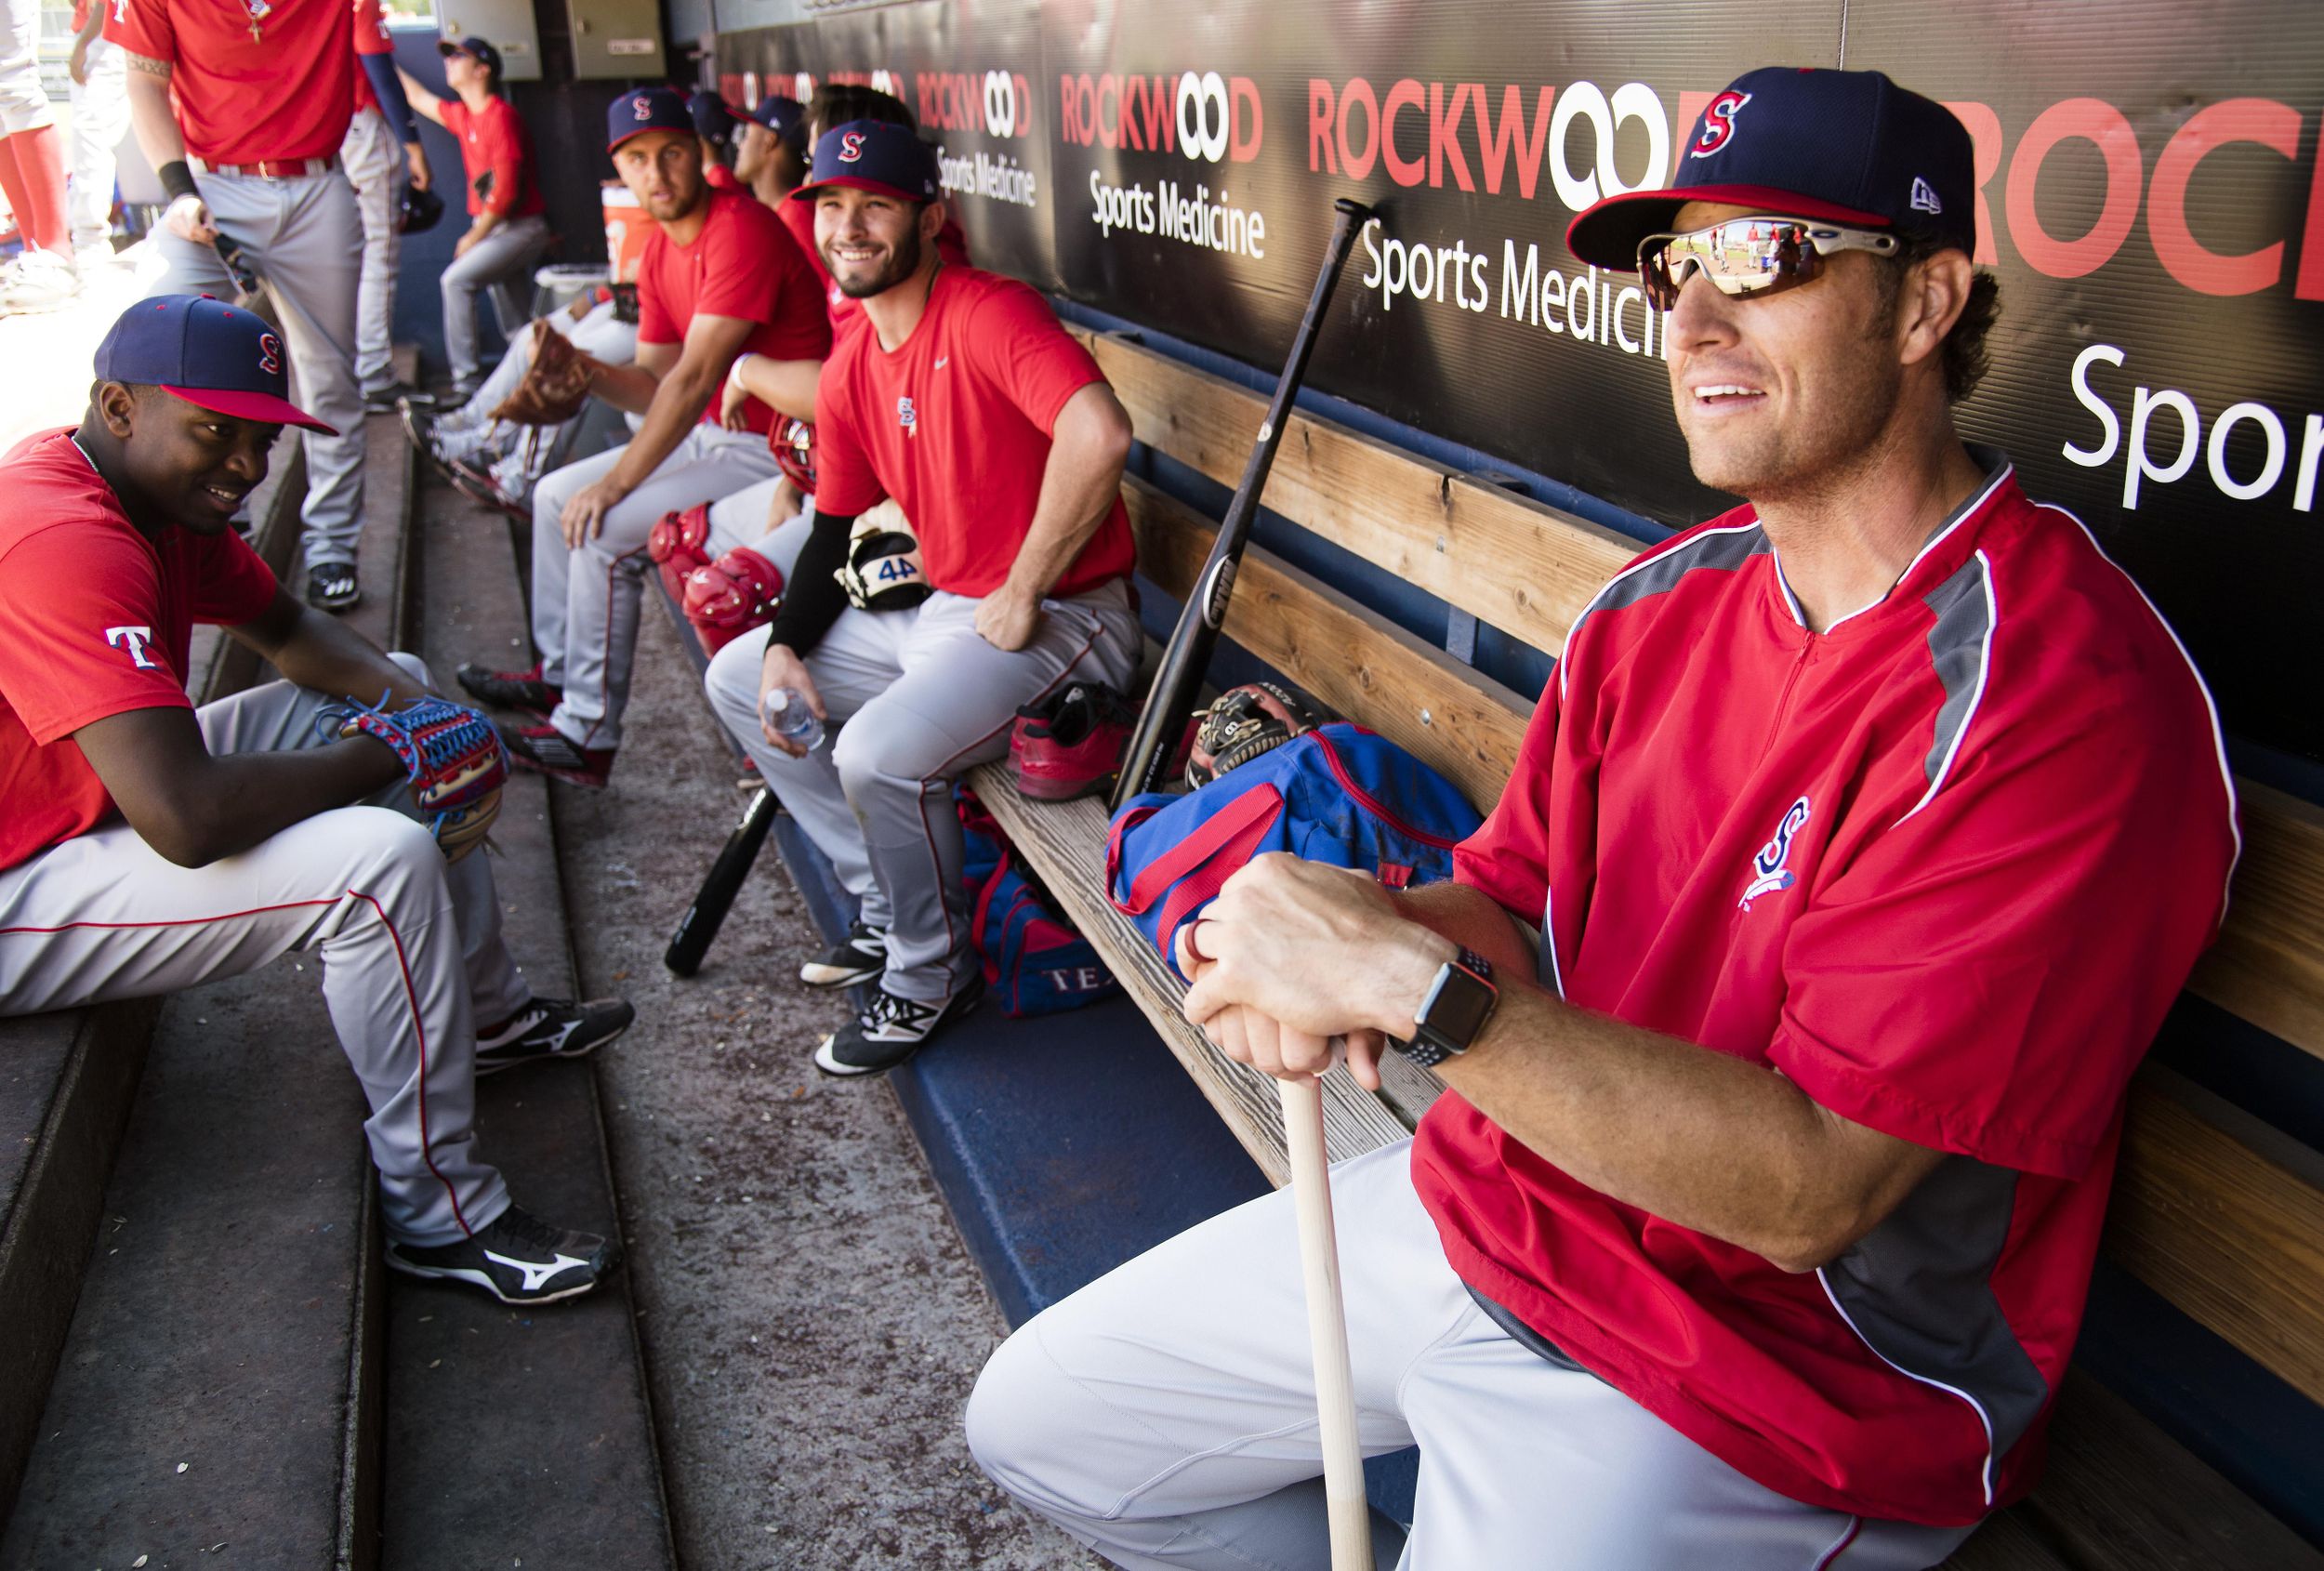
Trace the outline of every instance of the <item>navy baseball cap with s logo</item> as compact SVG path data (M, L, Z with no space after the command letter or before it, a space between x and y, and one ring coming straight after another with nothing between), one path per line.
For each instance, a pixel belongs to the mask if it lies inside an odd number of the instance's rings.
M791 193L791 199L812 201L822 187L851 187L888 195L908 202L931 202L941 194L935 153L911 128L891 123L859 120L832 128L817 140L809 178Z
M679 132L692 138L698 133L685 96L665 86L630 91L614 99L608 109L608 152L614 151L630 139L651 131L663 130Z
M1567 246L1579 260L1613 271L1635 268L1639 244L1647 235L1672 231L1678 211L1689 202L1743 205L1769 213L1915 235L1974 254L1974 140L1961 122L1943 105L1900 86L1882 73L1774 67L1750 71L1711 99L1693 125L1670 187L1610 195L1577 216L1567 228Z
M231 416L337 434L336 429L288 401L287 355L278 334L260 317L205 295L148 297L127 308L98 349L93 368L98 380L158 387L185 402Z

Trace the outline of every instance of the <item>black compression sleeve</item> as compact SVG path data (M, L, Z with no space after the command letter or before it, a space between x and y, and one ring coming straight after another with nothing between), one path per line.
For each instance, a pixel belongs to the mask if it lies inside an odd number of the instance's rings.
M812 651L847 606L847 598L836 575L845 566L854 515L834 515L816 512L810 537L802 548L786 583L782 601L770 624L770 645L782 644L803 655Z
M199 197L199 191L187 162L180 158L165 163L156 173L166 193L173 202L179 197L189 195Z

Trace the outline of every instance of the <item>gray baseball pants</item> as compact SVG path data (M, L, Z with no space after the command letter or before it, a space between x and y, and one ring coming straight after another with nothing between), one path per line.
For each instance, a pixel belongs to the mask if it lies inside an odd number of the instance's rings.
M360 804L318 814L237 855L191 870L166 861L125 823L109 824L0 873L0 1016L168 992L253 970L294 949L316 954L336 1033L372 1110L364 1129L381 1180L383 1221L390 1237L421 1247L450 1243L495 1221L509 1202L502 1177L475 1155L472 1126L475 1022L499 1022L524 1007L532 993L502 941L499 906L487 857L480 852L447 865L399 782ZM278 681L202 707L197 719L213 755L317 746L314 721L327 696ZM390 655L425 682L429 674L416 657Z
M447 359L456 384L475 382L479 374L476 297L490 288L502 331L508 334L530 320L530 272L553 238L544 217L535 216L505 222L445 267L440 284Z
M401 189L407 173L408 155L378 108L363 109L352 116L339 150L342 167L356 194L363 231L358 295L355 368L360 390L367 393L391 387L395 379L391 365L392 321L401 244Z
M780 475L765 437L697 423L639 488L605 515L601 534L574 549L567 547L559 522L568 499L612 470L627 448L622 446L567 466L545 476L535 489L531 587L534 640L548 681L563 687L563 699L549 722L577 746L608 750L620 746L620 719L628 694L644 576L653 567L645 548L652 528L666 513L719 499Z
M126 52L100 36L90 42L86 54L86 83L69 83L72 123L71 182L67 199L72 242L75 253L100 247L110 250L112 205L117 176L117 150L130 129L126 87Z
M1125 583L1118 581L1070 599L1046 601L1034 639L1024 649L1006 653L985 641L972 625L982 601L939 592L913 610L880 613L847 609L805 660L838 735L803 759L792 759L766 744L756 713L767 636L762 629L736 640L713 657L705 687L721 722L755 760L763 778L860 902L859 920L888 932L884 988L900 997L936 1003L957 992L978 964L971 949L959 826L950 798L952 782L972 766L1004 755L1016 709L1078 678L1127 688L1138 662L1141 634ZM778 532L776 565L787 573L806 532L797 523Z
M1798 1503L1751 1481L1591 1374L1551 1363L1501 1332L1456 1278L1411 1182L1409 1141L1338 1165L1331 1182L1361 1444L1367 1456L1420 1447L1414 1525L1399 1550L1391 1528L1375 1518L1375 1562L1405 1571L1914 1571L1940 1564L1971 1531L1863 1518ZM1288 1189L1230 1210L1146 1252L1033 1318L994 1353L967 1405L967 1439L980 1464L1010 1493L1120 1566L1147 1571L1327 1571L1329 1563L1313 1374L1296 1221Z
M352 564L363 522L363 413L355 370L357 303L363 235L353 187L336 170L323 175L279 178L210 172L197 175L197 186L218 229L239 244L262 276L277 310L292 366L295 397L303 408L341 434L303 433L309 481L303 513L308 564ZM168 267L152 294L204 294L231 300L237 289L215 251L157 227L153 239Z

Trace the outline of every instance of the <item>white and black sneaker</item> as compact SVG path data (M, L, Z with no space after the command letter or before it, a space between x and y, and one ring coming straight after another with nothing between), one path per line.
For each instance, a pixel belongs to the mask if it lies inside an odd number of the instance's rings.
M578 1001L535 997L521 1010L497 1025L478 1030L474 1074L480 1077L525 1063L581 1057L620 1036L635 1019L633 1006L621 998Z
M800 966L799 980L807 985L821 988L838 988L878 979L885 970L887 948L886 931L857 922L851 927L846 937L819 960L811 960Z
M549 1302L586 1293L604 1280L619 1263L619 1249L608 1237L548 1225L511 1204L492 1224L454 1244L420 1248L390 1240L383 1255L389 1267L416 1276L467 1282L482 1287L505 1303L522 1305Z
M332 562L310 565L306 599L310 605L326 611L339 612L354 608L362 599L356 566L351 562Z
M812 1060L821 1072L841 1077L880 1073L904 1063L941 1028L971 1013L982 1000L985 985L980 974L943 1003L924 1003L901 997L881 987L873 989L869 1003L855 1022L824 1039Z

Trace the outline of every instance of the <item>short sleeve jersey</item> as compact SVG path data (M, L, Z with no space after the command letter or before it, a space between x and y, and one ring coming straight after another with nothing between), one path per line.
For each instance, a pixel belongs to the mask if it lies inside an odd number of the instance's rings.
M648 238L638 268L640 343L680 344L697 313L744 320L758 323L741 350L781 360L822 359L830 350L830 328L813 272L785 226L769 208L746 193L712 190L709 215L691 244L678 244L657 225ZM753 397L744 405L746 429L764 435L776 418L772 408ZM702 416L705 424L718 423L718 400L713 398Z
M337 153L354 105L354 11L350 4L276 3L261 19L237 0L137 0L108 14L103 34L131 53L173 64L170 85L188 152L210 164L238 165L329 156Z
M968 268L946 266L936 276L924 315L906 341L891 352L867 325L841 332L819 387L817 415L817 507L835 514L855 514L891 495L913 524L931 586L971 598L990 594L1005 581L1034 520L1058 415L1076 391L1105 379L1086 350L1062 328L1046 301L1022 282ZM1118 495L1102 523L1053 589L1060 597L1083 592L1132 572L1135 548Z
M1839 1512L1938 1525L1968 1525L2028 1490L2040 1465L2040 1433L2080 1324L2133 1072L2220 918L2238 844L2233 793L2207 691L2165 623L2070 514L2029 503L1998 454L1984 485L1881 601L1816 633L1803 627L1767 538L1747 507L1681 535L1616 575L1576 624L1498 808L1456 854L1456 875L1543 932L1538 981L1572 1003L1777 1071L1833 1114L1948 1155L1888 1219L1821 1271L1801 1274L1598 1193L1447 1093L1423 1118L1412 1174L1456 1272L1474 1289L1745 1474L1786 1496Z
M379 0L354 0L353 49L357 57L392 55L393 44ZM358 114L379 104L368 74L359 66L351 74L353 93L353 112ZM403 127L395 127L400 137Z
M482 112L473 112L457 97L442 99L440 108L445 128L459 141L467 187L467 210L471 216L489 210L506 220L532 217L546 211L535 176L536 164L528 132L518 111L504 99L495 95Z
M260 559L232 532L207 538L173 526L150 541L133 526L110 488L65 429L27 438L0 460L0 479L12 501L0 515L0 870L17 865L112 817L114 804L72 735L84 725L139 707L191 707L186 690L191 629L199 622L239 624L259 616L274 598L275 578Z

